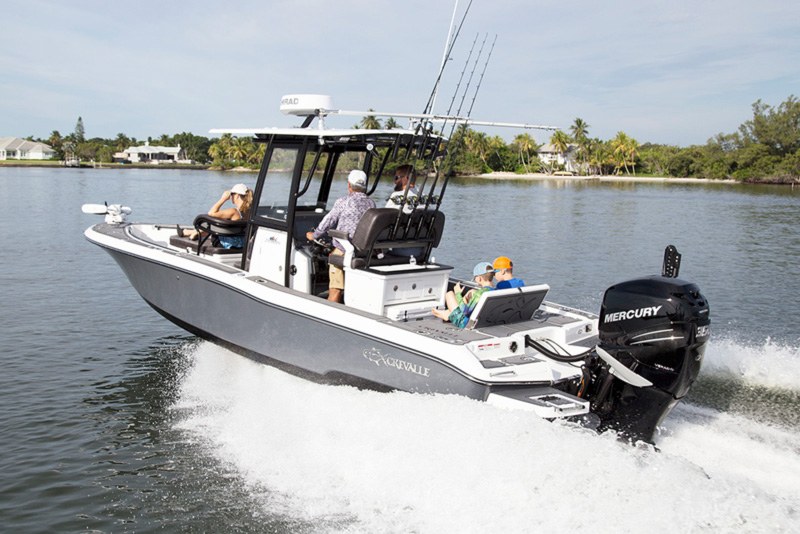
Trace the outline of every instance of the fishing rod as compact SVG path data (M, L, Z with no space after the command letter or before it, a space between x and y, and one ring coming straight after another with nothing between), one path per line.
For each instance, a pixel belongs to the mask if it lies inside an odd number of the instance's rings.
M476 86L474 95L467 113L467 117L471 115L478 92L482 84L482 81L490 60L497 38L497 34L496 34L487 57L477 85ZM449 182L449 177L451 173L448 173L444 180L440 193L440 197L443 197ZM451 166L454 166L455 158L451 158ZM466 125L465 130L464 134L466 134Z
M449 36L452 32L453 23L457 11L458 1L456 1L448 37L449 42L446 47L441 66L428 101L422 113L427 114L432 113L438 90L444 70L447 64L447 61L457 41L464 23L468 14L472 4L472 0L469 3L463 15L456 32L451 41ZM406 147L406 154L404 159L409 159L413 143L412 137ZM418 121L414 129L416 138L420 131L423 126L422 121Z
M443 124L431 149L430 157L425 168L425 175L421 185L418 189L418 195L413 202L412 211L418 205L424 204L426 210L431 202L437 200L434 194L439 171L437 167L433 183L427 196L424 193L435 159L439 155L439 151L442 141L441 137L448 122L451 118L450 114L472 56L479 34L476 34L452 97L447 113L443 118ZM428 140L432 132L432 121L428 120L423 141L417 151L412 167L416 169L416 162L424 155ZM404 230L404 238L408 236L413 220L409 217ZM406 188L401 205L401 209L408 201L408 190ZM418 237L422 227L422 219L421 217L414 237ZM397 230L400 220L399 216L395 223L393 233ZM420 120L417 127L416 134L424 121ZM465 90L465 95L468 88L469 82ZM440 116L429 115L431 118ZM451 42L451 48L455 41ZM438 89L438 81L436 91Z
M481 57L488 33L487 35L482 42L482 43L477 56L466 85L456 114L459 115L473 78L476 69ZM437 212L441 201L442 194L440 193L437 198L434 194L439 178L439 173L437 172L434 177L434 179L430 189L430 193L426 199L425 208L427 209L432 201L435 201ZM449 138L451 138L457 124L457 121L453 121ZM442 186L446 185L447 176L445 179L445 184Z
M477 32L466 61L463 68L451 100L450 104L448 108L447 115L449 116L452 110L452 108L461 85L465 73L467 69L476 43L479 35ZM443 134L446 126L446 120L441 127L440 133Z
M497 34L496 34L489 52L483 69L481 73L479 81L476 87L470 107L467 113L468 118L470 116L480 87L485 73L488 66L489 61L492 55L495 44L497 40Z
M440 67L440 72L443 72L445 64L449 58L448 52L451 47L451 38L458 6L458 0L455 0L455 3L448 33L445 44L442 60ZM432 100L430 111L434 110L436 98L438 96L439 80L436 81L434 88L433 102Z
M435 199L434 193L438 180L438 168L435 174L434 179L427 197L424 194L430 172L430 167L433 166L433 160L438 152L439 142L438 139L436 146L432 153L423 183L419 190L421 199L424 199L424 203L426 210L430 205L431 201ZM444 122L441 129L441 133L443 133L449 119L451 118L450 113L461 84L463 80L463 76L467 69L479 35L477 33L474 41L453 96ZM469 79L465 88L461 103L459 107L459 112L471 82L475 69L480 58L485 40L485 38L477 57ZM451 134L455 127L456 121L454 121L451 130Z
M445 60L442 64L429 99L422 113L427 114L432 111L436 96L447 61ZM463 15L455 35L450 43L446 53L446 58L449 58L453 48L457 40L471 6L472 0L470 1Z

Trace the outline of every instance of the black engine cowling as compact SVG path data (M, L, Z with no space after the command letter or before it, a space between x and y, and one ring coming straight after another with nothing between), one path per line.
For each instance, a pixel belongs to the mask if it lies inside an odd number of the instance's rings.
M651 276L627 281L608 288L604 297L599 319L599 346L626 367L651 382L653 386L637 387L614 377L607 364L598 358L589 363L593 378L592 407L602 420L601 429L613 428L625 436L650 442L657 426L682 397L686 395L699 372L710 330L709 307L697 285L675 278Z

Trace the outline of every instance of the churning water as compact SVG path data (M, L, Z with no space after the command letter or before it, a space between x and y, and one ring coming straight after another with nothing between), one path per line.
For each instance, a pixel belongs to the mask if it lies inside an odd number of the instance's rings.
M511 255L522 279L551 284L550 300L597 312L606 286L635 276L659 273L663 248L673 243L683 255L681 277L698 283L711 304L713 333L700 377L689 397L664 422L653 446L633 446L562 423L548 423L526 413L505 411L460 397L383 393L313 384L260 365L187 335L146 307L108 255L84 241L81 230L99 221L79 212L82 202L123 202L134 207L134 220L188 222L235 182L253 179L222 173L155 170L0 169L0 235L4 236L0 282L4 336L0 382L0 523L6 531L185 532L546 532L559 531L628 532L796 532L800 526L800 374L799 293L793 270L800 255L800 193L787 188L710 184L458 181L450 184L444 206L448 228L436 257L466 277L476 261Z

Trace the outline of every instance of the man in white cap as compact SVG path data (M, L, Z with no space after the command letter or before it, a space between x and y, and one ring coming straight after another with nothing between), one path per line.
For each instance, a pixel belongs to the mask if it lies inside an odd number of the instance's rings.
M329 229L334 226L338 230L346 231L351 239L361 218L366 210L376 207L375 201L366 196L367 175L361 170L352 170L348 176L348 195L340 198L335 202L331 210L323 219L316 229L307 233L306 237L310 240L319 238ZM344 274L342 269L330 264L329 269L330 280L328 301L342 302L342 295L344 288ZM344 255L344 248L335 237L332 241L336 247L332 254Z

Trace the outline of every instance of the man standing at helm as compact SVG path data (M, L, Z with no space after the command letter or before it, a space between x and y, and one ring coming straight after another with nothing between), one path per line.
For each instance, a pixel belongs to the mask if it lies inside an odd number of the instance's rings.
M308 240L319 239L326 231L335 225L335 229L347 232L348 236L352 238L358 224L365 211L376 207L375 202L366 195L367 176L362 170L352 170L348 176L348 195L337 199L331 210L323 219L317 228L305 234ZM328 300L336 302L342 302L344 286L344 273L342 269L330 263L329 268L329 293ZM332 241L336 247L332 254L344 255L344 248L335 237Z

